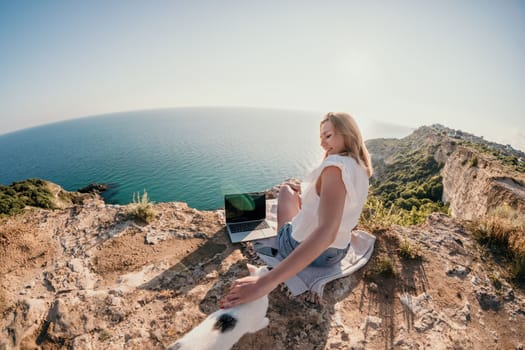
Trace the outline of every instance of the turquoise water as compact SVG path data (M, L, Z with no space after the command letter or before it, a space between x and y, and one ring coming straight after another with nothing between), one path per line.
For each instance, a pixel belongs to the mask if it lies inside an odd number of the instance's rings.
M130 112L85 118L45 125L0 136L0 183L6 185L13 182L33 177L42 178L54 182L71 191L95 182L108 183L113 187L103 195L108 203L126 204L132 201L133 194L146 189L151 199L156 202L183 201L198 209L215 209L223 206L223 195L227 193L264 190L290 177L302 178L320 162L322 154L318 140L318 127L321 115L315 113L262 109L228 108L181 108L161 110Z

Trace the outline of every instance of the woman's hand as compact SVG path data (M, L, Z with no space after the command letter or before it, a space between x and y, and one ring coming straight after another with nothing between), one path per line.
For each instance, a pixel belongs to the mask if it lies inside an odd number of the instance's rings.
M284 184L287 185L293 190L293 191L298 193L301 194L301 185L300 183L296 183L291 181L289 181Z
M300 194L301 194L301 186L300 184L296 184L292 182L287 182L286 185L287 185L294 191Z
M276 286L259 276L248 276L237 280L232 285L228 294L220 302L222 308L229 308L258 299L263 296L271 292Z

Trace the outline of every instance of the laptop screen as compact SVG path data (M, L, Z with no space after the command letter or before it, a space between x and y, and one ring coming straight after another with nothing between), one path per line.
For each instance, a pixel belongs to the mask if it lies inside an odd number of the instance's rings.
M228 194L224 196L226 222L229 223L257 220L264 220L266 212L265 192L258 192L256 193Z

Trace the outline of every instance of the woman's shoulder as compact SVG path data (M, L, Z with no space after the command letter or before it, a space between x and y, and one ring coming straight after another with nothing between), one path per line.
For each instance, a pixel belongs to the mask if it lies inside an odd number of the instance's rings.
M352 172L358 169L365 171L363 167L351 156L335 154L334 155L330 155L325 159L321 165L322 169L328 166L335 166L339 167L343 171Z
M336 165L339 164L346 166L353 166L351 167L358 165L358 164L354 158L350 156L335 154L331 155L330 155L326 158L324 160L322 164L328 165L332 164Z

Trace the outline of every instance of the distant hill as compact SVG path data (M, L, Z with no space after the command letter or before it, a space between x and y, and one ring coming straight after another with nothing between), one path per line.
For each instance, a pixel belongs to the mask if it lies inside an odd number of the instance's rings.
M459 217L470 219L482 216L505 203L516 209L525 210L525 154L509 145L500 145L462 131L450 129L438 124L419 128L407 137L400 139L373 139L366 142L371 155L375 173L371 182L371 195L379 199L387 207L396 206L402 211L423 211L414 221L423 222L430 210L446 212L450 209L452 214Z

